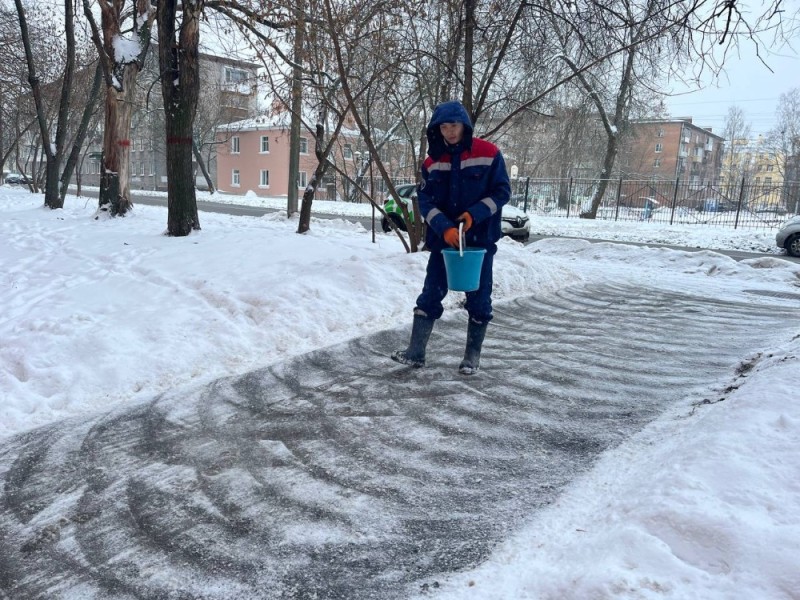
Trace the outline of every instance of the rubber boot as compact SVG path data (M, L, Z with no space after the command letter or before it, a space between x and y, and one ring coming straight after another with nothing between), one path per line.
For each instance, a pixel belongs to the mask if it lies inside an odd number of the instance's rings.
M395 351L391 356L392 360L416 368L424 367L426 347L434 325L435 320L426 316L414 314L411 338L408 348L404 350Z
M488 322L478 322L470 317L468 325L466 348L464 357L459 366L459 373L466 375L471 375L477 372L479 368L481 350L488 324Z

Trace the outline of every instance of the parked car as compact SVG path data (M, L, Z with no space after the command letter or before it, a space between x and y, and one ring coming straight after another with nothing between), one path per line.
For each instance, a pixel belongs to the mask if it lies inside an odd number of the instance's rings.
M26 175L17 173L8 173L3 181L7 184L28 184L30 181Z
M795 216L787 221L776 234L776 243L778 247L785 248L788 255L795 257L800 257L800 216Z
M519 241L528 241L530 233L530 217L521 209L506 203L502 208L501 227L503 234ZM389 195L383 205L388 217L382 217L381 225L384 232L388 232L392 229L387 219L391 220L402 232L407 230L402 211L393 198ZM407 206L412 222L414 217L411 201L416 191L416 184L404 184L395 188L401 200Z
M700 200L696 206L697 211L704 212L723 212L730 211L735 209L735 205L731 202L723 199L710 198L708 199Z
M530 220L528 215L520 208L509 204L502 206L501 225L502 234L519 241L528 241L530 234Z

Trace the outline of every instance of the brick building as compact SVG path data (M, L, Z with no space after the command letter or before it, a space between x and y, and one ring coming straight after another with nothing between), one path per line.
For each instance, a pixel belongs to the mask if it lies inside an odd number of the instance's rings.
M619 170L622 177L633 179L679 180L694 186L709 185L719 178L722 161L724 139L709 128L704 128L694 125L690 117L675 119L636 120L631 122L627 133L622 137L618 161Z

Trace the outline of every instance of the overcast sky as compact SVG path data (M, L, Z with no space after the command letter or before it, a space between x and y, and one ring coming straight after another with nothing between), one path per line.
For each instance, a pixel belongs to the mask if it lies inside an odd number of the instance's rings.
M693 124L703 127L712 127L714 132L721 135L724 129L725 121L729 107L735 105L743 110L746 120L750 123L753 137L766 132L773 126L780 95L800 86L800 55L788 47L775 54L767 54L765 60L772 72L756 57L752 47L745 47L740 56L732 56L726 62L726 69L716 82L708 81L704 89L681 94L667 98L666 104L671 117L692 116ZM675 86L676 92L683 91L683 87Z

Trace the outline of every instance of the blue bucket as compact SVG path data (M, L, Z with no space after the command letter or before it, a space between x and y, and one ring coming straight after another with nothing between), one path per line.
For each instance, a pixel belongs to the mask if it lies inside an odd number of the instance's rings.
M477 290L480 285L480 278L482 263L487 249L481 248L463 248L463 256L458 249L447 248L442 250L446 270L448 287L451 290L468 292Z

